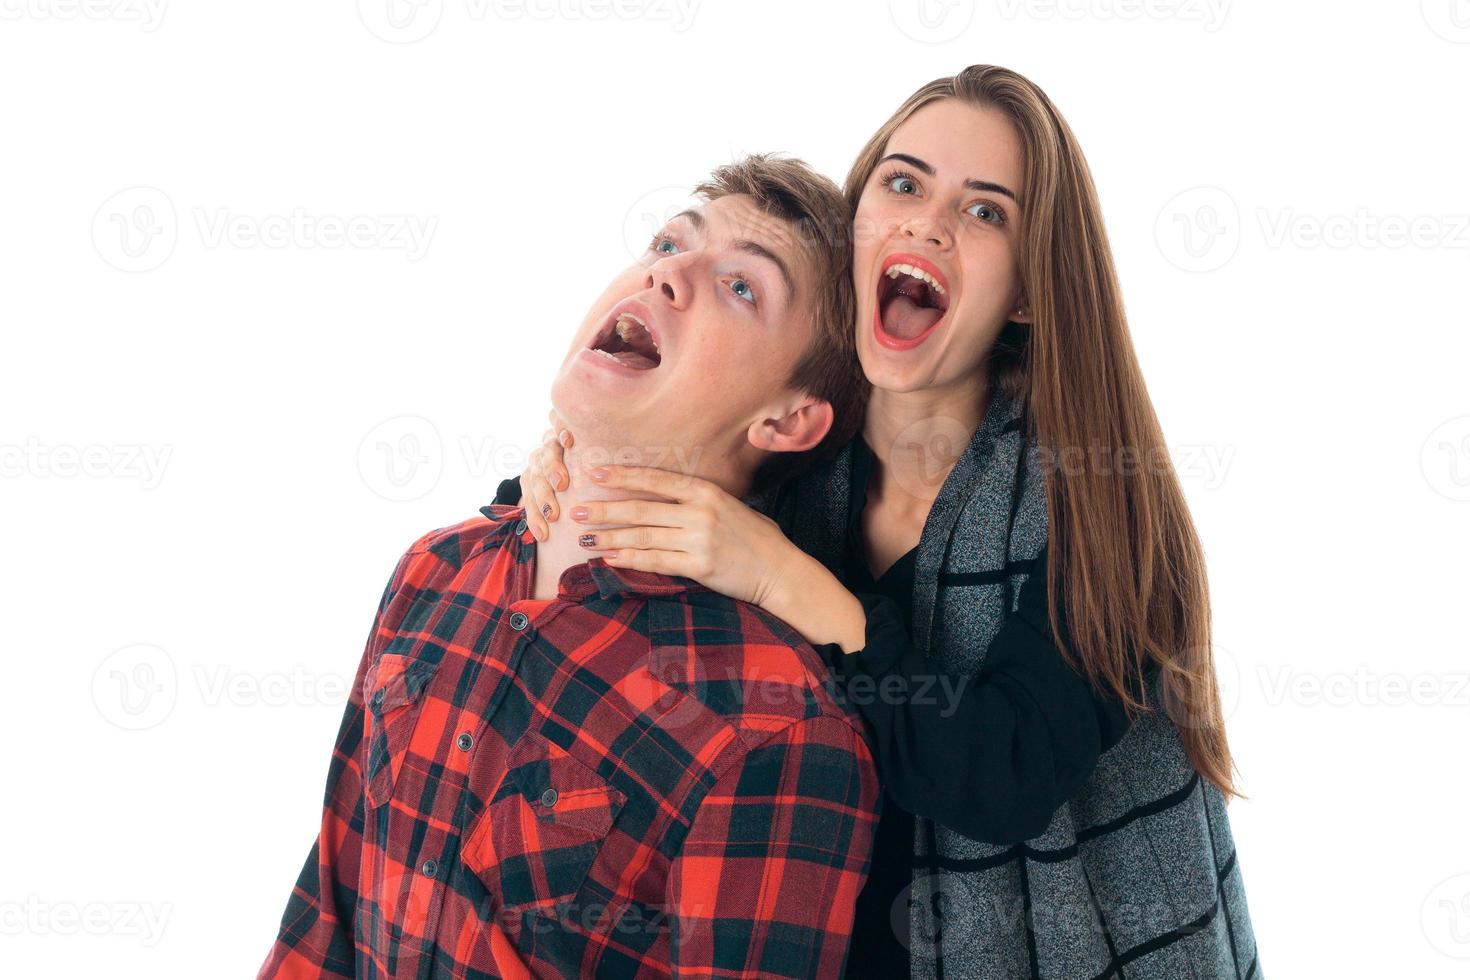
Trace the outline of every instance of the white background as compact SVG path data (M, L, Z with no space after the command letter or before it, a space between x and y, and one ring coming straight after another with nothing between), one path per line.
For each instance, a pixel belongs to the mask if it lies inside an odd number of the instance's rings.
M1009 65L1038 81L1066 113L1094 167L1143 367L1207 550L1232 741L1249 798L1230 809L1267 976L1458 978L1470 970L1470 844L1465 840L1470 689L1465 615L1470 545L1470 341L1467 337L1470 7L1464 0L1355 3L1200 0L922 0L833 4L651 0L424 0L392 22L385 3L0 0L0 315L5 373L0 391L6 790L0 834L0 972L12 977L251 976L267 950L317 823L329 750L377 600L398 555L419 533L472 516L540 439L550 378L585 307L695 178L742 151L791 150L839 180L867 135L919 84L977 61Z

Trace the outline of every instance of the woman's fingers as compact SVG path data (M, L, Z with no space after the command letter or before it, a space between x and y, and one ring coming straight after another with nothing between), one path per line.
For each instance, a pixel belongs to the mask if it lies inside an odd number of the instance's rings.
M645 550L682 551L688 533L682 528L646 526L641 526L578 532L578 541L581 546L591 551L616 551L623 553L630 549Z
M624 550L616 553L602 556L608 564L619 568L632 569L667 575L692 577L688 571L688 556L681 552L658 550Z
M704 479L691 475L661 468L606 464L588 468L588 476L601 486L647 491L681 502L700 500L709 495L714 486Z
M620 501L588 501L572 509L571 518L579 523L591 525L644 525L668 527L682 527L687 525L689 509L683 505L644 500L624 500Z
M555 429L551 429L544 435L541 449L537 451L540 455L548 482L558 490L566 490L569 485L570 478L564 462L565 445Z

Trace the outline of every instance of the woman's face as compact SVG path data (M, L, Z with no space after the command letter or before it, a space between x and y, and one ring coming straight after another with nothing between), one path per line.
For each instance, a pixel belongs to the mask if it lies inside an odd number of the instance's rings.
M1020 241L1022 150L1015 128L1000 110L944 98L920 108L895 131L861 194L855 218L854 282L858 309L857 349L865 374L877 389L911 391L969 383L1007 320L1023 321L1017 253Z

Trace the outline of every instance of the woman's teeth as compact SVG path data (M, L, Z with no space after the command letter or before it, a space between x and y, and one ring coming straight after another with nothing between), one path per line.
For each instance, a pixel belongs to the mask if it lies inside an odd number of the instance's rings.
M940 295L945 295L945 290L935 277L916 267L904 264L896 264L886 269L885 274L891 279L897 279L899 275L905 275L922 280L926 283Z

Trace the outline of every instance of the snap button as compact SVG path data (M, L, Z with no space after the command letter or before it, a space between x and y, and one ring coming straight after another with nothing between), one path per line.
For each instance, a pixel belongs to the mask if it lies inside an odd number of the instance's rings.
M473 743L473 739L471 733L467 732L463 732L458 735L456 742L458 748L463 751L469 751Z
M552 808L558 800L558 792L553 788L547 788L541 795L540 800L541 804L548 808Z
M524 534L528 528L528 523L526 519L522 519L517 522L516 529L517 534Z
M510 618L510 624L512 628L518 631L525 630L529 622L528 616L521 612L514 612Z
M427 859L421 867L422 873L427 877L432 878L436 876L438 868L437 862L432 859Z
M380 707L385 697L385 688L380 688L373 693L372 702L373 706Z

